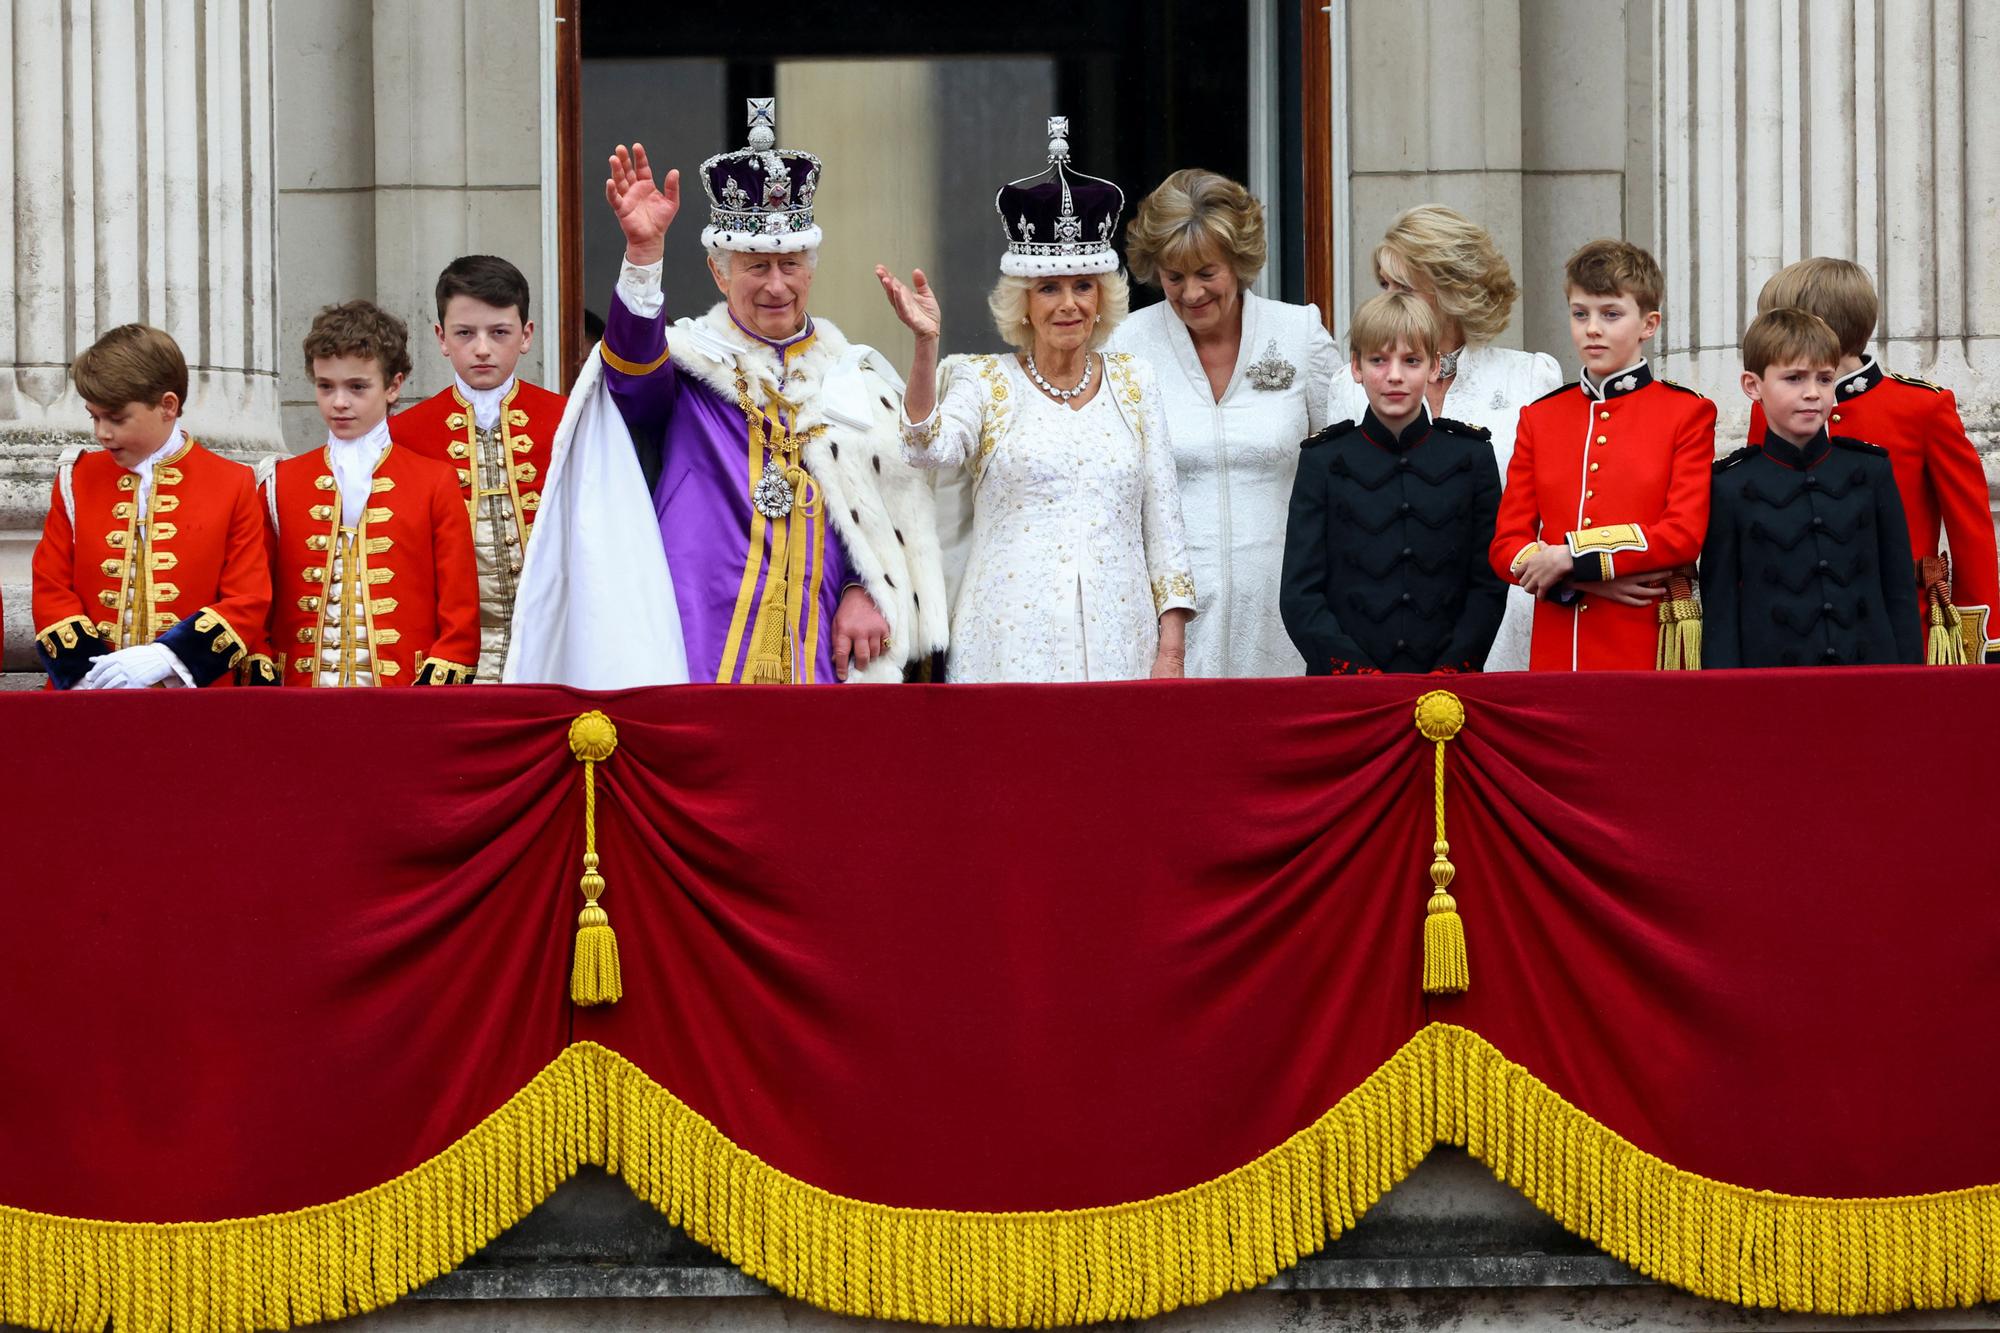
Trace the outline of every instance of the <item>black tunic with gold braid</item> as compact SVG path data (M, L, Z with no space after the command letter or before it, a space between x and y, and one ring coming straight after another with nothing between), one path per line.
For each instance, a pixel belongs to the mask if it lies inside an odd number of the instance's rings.
M1761 446L1745 446L1715 464L1708 530L1701 559L1703 668L1922 664L1924 647L1904 511L1886 450L1821 432L1802 449L1770 433Z
M1368 411L1359 423L1338 422L1304 442L1290 505L1280 597L1280 614L1311 675L1480 670L1505 611L1505 587L1487 563L1502 486L1488 430L1421 414L1398 437Z

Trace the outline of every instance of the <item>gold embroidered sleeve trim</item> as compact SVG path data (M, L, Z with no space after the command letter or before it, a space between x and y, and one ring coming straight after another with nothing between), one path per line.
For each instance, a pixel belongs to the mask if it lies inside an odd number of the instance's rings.
M642 364L630 361L618 355L610 349L608 345L600 344L600 355L607 366L621 373L632 376L644 376L656 371L669 359L669 352L665 350L651 362Z
M1152 589L1156 615L1163 614L1165 610L1178 608L1193 610L1196 604L1196 587L1190 575L1178 572L1156 578L1153 582Z
M49 655L54 657L58 652L58 642L63 649L76 649L81 637L97 638L96 624L89 618L82 615L72 615L37 631L35 636Z
M1626 551L1645 551L1649 547L1642 527L1635 524L1615 524L1582 529L1568 534L1568 542L1572 555L1577 556L1593 553L1609 554Z
M417 672L415 683L421 685L453 685L470 683L476 678L476 666L462 664L434 657L427 657Z

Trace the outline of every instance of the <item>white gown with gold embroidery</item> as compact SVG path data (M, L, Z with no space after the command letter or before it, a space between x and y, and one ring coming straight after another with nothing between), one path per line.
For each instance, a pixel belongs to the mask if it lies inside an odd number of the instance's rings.
M1171 449L1150 366L1136 358L1116 354L1098 361L1106 382L1080 411L1058 404L1034 387L1014 356L949 357L940 371L942 393L930 418L904 428L904 457L923 469L968 468L973 482L971 550L952 617L948 679L961 682L1122 680L1149 676L1158 645L1158 617L1165 609L1195 607Z

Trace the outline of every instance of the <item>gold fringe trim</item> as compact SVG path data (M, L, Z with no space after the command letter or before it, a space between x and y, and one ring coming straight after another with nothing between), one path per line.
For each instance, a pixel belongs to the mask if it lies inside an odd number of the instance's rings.
M541 1203L585 1161L598 1159L584 1148L603 1142L602 1075L589 1053L571 1047L484 1121L437 1156L386 1183L338 1201L285 1213L214 1222L157 1224L80 1220L0 1207L0 1322L65 1333L246 1333L348 1317L380 1308L454 1268Z
M439 1156L394 1181L346 1200L292 1213L217 1223L153 1225L87 1222L0 1208L0 1319L49 1330L243 1330L286 1327L375 1309L451 1268L528 1212L585 1161L605 1166L688 1234L783 1293L842 1314L928 1323L1045 1327L1147 1317L1258 1286L1343 1233L1439 1143L1463 1146L1566 1227L1648 1275L1708 1298L1746 1306L1846 1315L1973 1305L2000 1297L2000 1185L1908 1198L1838 1199L1781 1195L1722 1184L1672 1167L1586 1116L1475 1032L1433 1023L1316 1122L1259 1158L1211 1182L1142 1202L1065 1212L976 1213L896 1208L831 1195L756 1159L619 1054L586 1042L570 1047L508 1104Z

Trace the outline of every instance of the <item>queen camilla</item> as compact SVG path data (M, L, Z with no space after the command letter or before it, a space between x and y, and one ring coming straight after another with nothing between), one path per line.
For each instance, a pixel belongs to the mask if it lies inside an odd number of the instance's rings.
M1066 118L1050 119L1049 166L1039 175L1001 187L996 198L1008 244L989 304L1001 337L1018 350L1012 355L954 356L937 365L941 306L920 270L907 287L881 266L876 271L893 308L916 338L902 427L905 459L921 469L968 468L974 496L971 550L952 622L949 679L976 682L1113 680L1183 675L1185 627L1195 605L1171 448L1151 366L1137 357L1099 351L1128 310L1129 291L1111 243L1125 199L1118 186L1070 168Z

